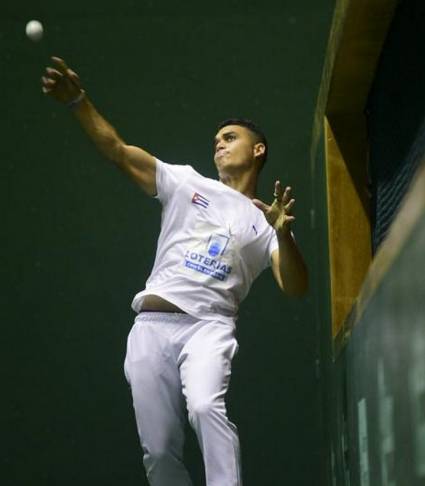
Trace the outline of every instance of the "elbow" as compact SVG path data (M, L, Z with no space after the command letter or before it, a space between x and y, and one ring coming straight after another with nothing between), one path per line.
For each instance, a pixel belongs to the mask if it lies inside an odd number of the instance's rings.
M105 154L107 157L118 165L123 165L125 161L125 145L118 137L111 140L108 148Z

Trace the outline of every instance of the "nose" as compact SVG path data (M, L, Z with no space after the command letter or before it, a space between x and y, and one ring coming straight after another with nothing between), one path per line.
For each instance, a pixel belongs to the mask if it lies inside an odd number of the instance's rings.
M216 148L216 152L220 150L220 149L224 149L225 148L225 144L224 141L221 141L217 143Z

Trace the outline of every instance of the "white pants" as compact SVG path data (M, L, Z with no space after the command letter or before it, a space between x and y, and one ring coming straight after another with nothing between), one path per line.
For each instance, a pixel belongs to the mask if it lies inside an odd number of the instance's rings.
M128 337L125 373L131 388L138 431L144 453L143 460L150 486L191 486L192 482L182 461L184 437L185 411L187 406L189 421L196 433L204 461L207 486L241 486L239 443L236 427L228 420L224 401L231 374L231 362L238 348L232 327L218 322L210 321L200 321L188 314L145 312L138 315Z

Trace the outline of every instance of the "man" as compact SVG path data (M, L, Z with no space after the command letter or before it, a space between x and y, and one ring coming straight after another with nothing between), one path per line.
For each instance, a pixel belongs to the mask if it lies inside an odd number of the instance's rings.
M234 333L239 303L247 294L251 284L261 271L270 265L279 287L287 294L297 296L304 294L307 288L307 271L290 229L294 202L288 186L284 191L279 181L275 183L273 204L269 205L254 198L258 176L267 154L267 142L260 130L251 122L239 119L229 120L221 124L215 138L215 162L220 180L204 178L191 167L166 164L140 148L126 144L111 125L97 112L82 88L78 75L67 67L62 59L53 57L54 68L48 67L42 79L42 92L68 105L83 128L102 153L132 177L148 195L158 198L162 205L162 222L154 265L145 289L134 297L132 307L138 314L128 337L125 373L131 387L138 430L144 452L144 463L148 479L152 486L188 486L192 484L182 460L186 408L190 422L196 433L203 456L208 486L241 486L238 436L236 427L228 420L224 400L231 373L231 362L238 348Z

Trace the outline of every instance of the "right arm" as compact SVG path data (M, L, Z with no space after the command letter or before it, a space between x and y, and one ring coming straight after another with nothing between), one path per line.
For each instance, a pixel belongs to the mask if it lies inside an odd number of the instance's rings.
M68 68L63 60L56 57L52 57L57 69L48 67L46 71L47 75L42 77L42 89L44 93L50 95L64 104L72 104L75 100L79 100L72 108L73 113L85 132L95 144L99 151L125 172L148 194L152 196L156 194L156 162L153 156L139 147L128 145L123 141L116 131L97 111L82 88L77 74Z

